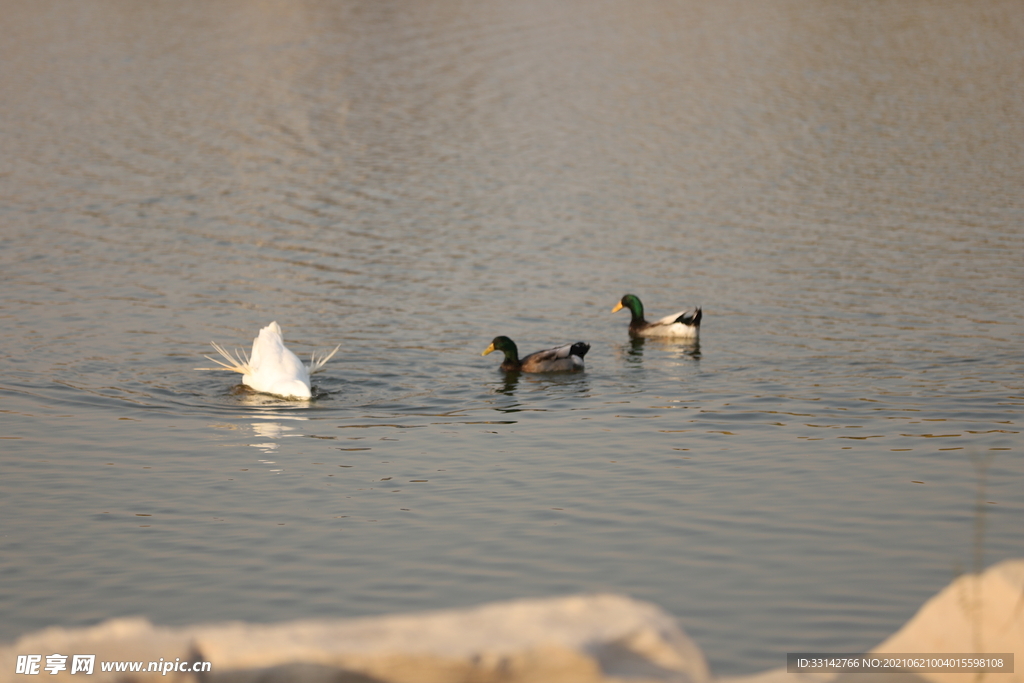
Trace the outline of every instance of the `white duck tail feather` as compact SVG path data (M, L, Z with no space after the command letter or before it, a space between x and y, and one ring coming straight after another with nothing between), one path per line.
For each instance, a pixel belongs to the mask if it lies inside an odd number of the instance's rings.
M311 355L311 360L308 369L308 373L311 375L323 369L325 365L337 352L340 348L340 344L327 354L322 356L318 359L315 351Z
M247 374L251 372L250 360L243 350L236 350L237 357L226 350L215 342L210 343L215 349L227 362L208 356L204 357L220 366L220 368L203 368L206 369L225 369L243 374Z

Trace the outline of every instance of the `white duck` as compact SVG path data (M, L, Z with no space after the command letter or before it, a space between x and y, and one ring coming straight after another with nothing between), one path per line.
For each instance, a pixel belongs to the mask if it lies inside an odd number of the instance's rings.
M313 353L308 367L303 365L299 358L284 345L280 327L275 321L260 330L259 334L254 340L250 356L246 357L243 351L237 351L238 355L233 355L215 342L210 343L227 362L208 356L204 356L225 369L243 374L242 383L259 392L289 398L308 399L312 397L310 376L321 369L339 349L340 345L329 353L320 357Z

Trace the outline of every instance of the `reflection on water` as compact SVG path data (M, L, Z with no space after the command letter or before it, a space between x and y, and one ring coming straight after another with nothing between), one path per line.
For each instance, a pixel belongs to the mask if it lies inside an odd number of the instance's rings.
M523 410L559 410L563 408L557 401L564 398L585 397L592 395L591 385L585 371L571 373L535 373L501 372L502 380L493 384L493 392L505 396L509 400L490 401L494 409L504 412L519 412ZM543 404L534 404L532 399L538 396L542 398ZM552 402L549 408L547 402Z
M619 354L628 364L640 366L643 360L645 344L650 344L656 346L662 351L668 351L666 356L672 356L681 360L688 360L698 361L701 356L699 339L644 338L631 338L627 345L621 345Z
M510 397L514 395L522 373L514 372L503 373L504 376L500 386L495 389L495 391L506 395Z
M44 2L7 6L0 48L0 135L5 161L0 193L0 262L6 282L0 334L0 462L2 639L44 626L92 623L113 615L141 614L161 624L355 615L460 606L509 597L612 589L656 602L680 618L721 675L776 667L784 651L862 651L891 633L972 554L973 457L988 457L984 556L1019 556L1022 538L1021 431L1024 133L1024 14L997 0L957 5L661 2L349 2L179 3L141 7L123 0ZM193 371L212 339L243 338L275 318L290 331L288 346L304 358L330 338L344 348L315 379L315 401L288 401L239 389L233 376ZM502 329L538 349L545 340L584 339L593 344L585 372L562 376L504 375L478 353ZM704 303L700 343L630 339L607 305L629 290L657 300Z

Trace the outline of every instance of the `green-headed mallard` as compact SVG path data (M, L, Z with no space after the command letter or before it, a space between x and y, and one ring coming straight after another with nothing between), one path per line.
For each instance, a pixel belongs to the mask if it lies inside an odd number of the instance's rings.
M643 305L638 297L632 294L625 294L611 312L616 312L623 308L627 308L631 311L632 317L629 327L630 337L698 338L702 312L701 307L677 312L653 322L645 321Z
M518 350L516 344L506 336L497 336L481 355L486 355L494 351L502 351L505 357L500 367L506 371L519 371L532 373L549 372L579 371L584 368L584 357L590 348L588 343L580 341L533 353L521 359L518 356Z
M259 392L289 398L310 399L311 395L310 375L320 370L337 351L340 346L319 358L314 353L308 366L304 366L297 356L284 345L280 327L275 321L262 328L253 343L251 354L247 358L242 350L233 355L215 342L210 342L227 362L206 356L222 368L243 374L242 383Z

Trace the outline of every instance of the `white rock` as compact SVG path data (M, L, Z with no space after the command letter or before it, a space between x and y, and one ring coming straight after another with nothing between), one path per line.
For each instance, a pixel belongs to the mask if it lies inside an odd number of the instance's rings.
M176 628L155 627L143 619L117 619L83 629L50 628L25 636L0 651L0 683L32 681L148 681L222 683L541 683L711 683L703 654L670 616L656 606L617 595L601 594L493 603L470 609L340 620L304 620L271 625L234 623ZM1024 652L1024 560L1007 560L978 575L963 575L925 603L910 621L871 652L919 654ZM15 674L17 656L30 654L47 655L95 654L95 673L87 678L41 671L39 680ZM211 674L196 676L180 673L131 675L101 672L100 661L165 662L202 660L212 662ZM828 675L789 674L782 668L747 677L724 679L719 683L864 683L860 674ZM871 674L869 683L976 683L973 673L924 673L920 674ZM984 675L983 683L1024 683L1023 663L1015 662L1017 673Z
M605 594L494 603L471 609L341 620L309 620L270 625L235 623L174 629L158 628L141 619L118 619L85 629L49 629L23 637L11 647L0 649L0 681L12 680L18 654L97 654L96 673L87 680L95 682L125 680L125 675L102 674L99 662L119 660L210 661L212 674L199 680L238 683L297 680L366 681L360 676L343 677L340 670L390 683L529 682L567 683L636 682L708 683L710 676L702 653L670 616L656 606L621 596ZM154 674L135 675L134 680L194 680L189 676L171 673L167 677ZM63 672L55 676L43 672L47 680L79 680Z
M920 609L901 629L871 651L879 653L1016 653L1016 659L1024 658L1024 560L1006 560L991 567L981 574L964 574L926 602ZM984 683L1024 683L1024 661L1015 661L1015 674L984 674ZM925 673L919 675L935 683L962 683L973 675L961 673Z
M986 673L979 679L974 673L810 674L787 673L785 667L749 676L722 679L722 683L975 683L1024 683L1024 630L1024 560L1016 559L997 563L981 574L968 574L961 576L925 603L911 619L893 635L871 650L872 653L927 654L960 653L1015 653L1014 673Z

